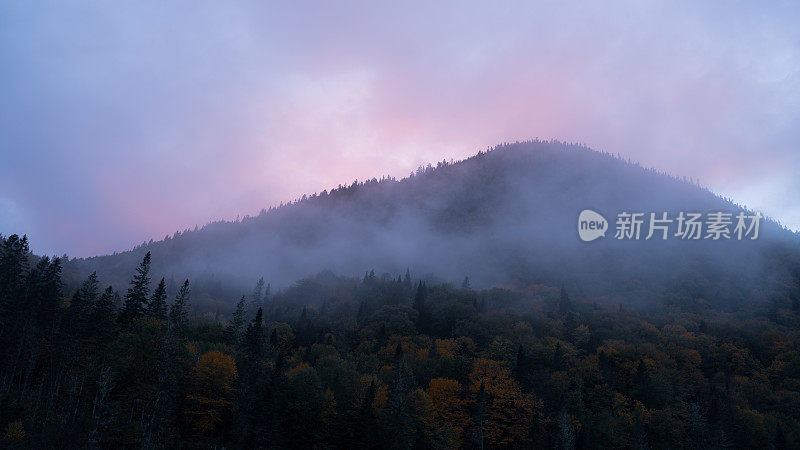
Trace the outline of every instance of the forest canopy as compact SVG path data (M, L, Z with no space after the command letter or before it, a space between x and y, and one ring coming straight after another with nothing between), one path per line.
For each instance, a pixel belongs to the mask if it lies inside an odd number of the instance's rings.
M536 285L524 290L471 288L468 277L458 286L417 277L412 267L403 273L344 278L326 271L274 293L262 278L228 310L203 314L193 307L190 279L168 296L165 279L153 272L150 252L145 255L124 286L111 287L92 273L72 292L63 291L60 260L30 255L26 237L2 237L0 257L0 423L3 445L11 447L311 447L365 448L636 447L792 447L800 444L800 342L799 337L800 291L797 282L780 297L737 313L718 312L700 299L691 304L666 297L646 309L603 303L556 286Z

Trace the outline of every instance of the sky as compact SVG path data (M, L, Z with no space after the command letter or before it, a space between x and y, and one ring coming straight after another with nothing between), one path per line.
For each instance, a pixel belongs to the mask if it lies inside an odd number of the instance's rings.
M219 219L234 219L303 195L382 175L404 177L421 164L467 157L494 144L537 138L581 143L678 176L691 177L718 193L772 217L796 231L800 227L800 4L788 2L325 2L207 2L203 1L37 2L0 0L0 234L27 233L35 253L81 256L121 252L139 243Z

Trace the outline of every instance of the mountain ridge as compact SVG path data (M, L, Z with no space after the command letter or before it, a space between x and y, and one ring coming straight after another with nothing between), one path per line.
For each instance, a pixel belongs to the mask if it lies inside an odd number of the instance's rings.
M460 161L421 168L402 180L389 177L354 183L305 197L239 221L219 221L120 253L69 261L68 267L77 281L92 271L118 286L147 251L153 251L154 272L178 278L216 279L220 284L243 287L263 275L278 287L326 269L350 276L372 269L396 274L410 267L424 273L454 281L469 275L479 286L575 283L597 296L616 290L601 285L639 277L648 284L655 281L639 267L648 251L668 258L667 267L677 269L724 249L739 257L753 259L768 245L796 246L797 235L771 219L762 220L757 252L751 242L679 242L672 240L662 245L651 241L615 242L610 235L596 243L579 242L575 229L578 211L591 208L608 214L622 210L649 212L674 212L693 208L705 211L743 211L747 209L694 183L581 145L535 140L497 146ZM605 283L590 263L602 266L609 258L618 266ZM730 268L733 274L744 269L750 278L759 276L749 267ZM546 265L533 260L533 254L551 260ZM635 256L631 262L622 258L622 250Z

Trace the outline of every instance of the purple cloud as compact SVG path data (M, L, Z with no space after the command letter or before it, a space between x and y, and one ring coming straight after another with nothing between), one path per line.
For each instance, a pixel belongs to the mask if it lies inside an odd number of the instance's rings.
M134 5L86 4L0 4L0 176L0 233L29 233L35 251L83 256L126 249L137 243L213 220L257 213L261 208L347 182L387 174L402 177L422 163L462 158L495 143L539 137L581 142L674 174L694 177L714 190L800 229L800 152L800 30L800 8L791 4L616 3L611 5L583 5L510 3L503 5L389 5L361 4L265 6L261 3L138 3Z

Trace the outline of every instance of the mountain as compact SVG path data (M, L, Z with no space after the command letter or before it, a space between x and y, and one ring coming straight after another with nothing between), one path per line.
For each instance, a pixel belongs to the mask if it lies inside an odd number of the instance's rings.
M646 219L639 240L613 238L616 219L621 212L666 213L673 219L680 213L727 212L735 216L743 207L689 182L577 145L539 140L500 145L462 161L422 167L405 179L375 179L316 194L235 222L218 222L122 253L69 261L64 270L76 282L95 270L101 279L121 289L146 252L152 252L154 274L177 280L192 279L196 289L213 297L237 297L262 276L276 287L286 287L297 279L325 270L352 277L370 270L395 277L409 268L417 274L457 283L467 275L474 287L501 286L524 290L540 285L567 286L575 293L601 301L640 304L655 300L699 307L710 304L723 309L780 299L787 303L800 284L800 238L770 219L761 220L758 239L685 240L674 236L676 223L672 223L668 239L645 239L648 232ZM604 237L588 243L579 239L577 217L583 209L595 210L606 218L610 229Z
M152 447L157 448L486 448L797 448L800 444L800 284L799 237L769 220L760 222L758 239L705 239L716 211L737 215L742 208L700 187L579 146L536 141L501 146L461 162L422 169L405 180L368 181L307 198L242 221L213 224L116 255L68 261L62 274L61 260L31 256L26 237L0 235L0 423L2 448ZM627 213L699 213L710 222L700 239L655 239L615 239L617 221ZM587 237L601 225L606 236L586 242ZM268 293L262 274L279 292ZM179 283L177 295L167 287Z

